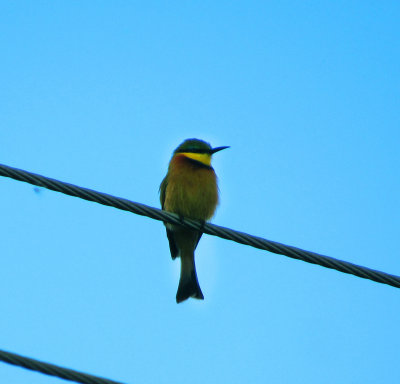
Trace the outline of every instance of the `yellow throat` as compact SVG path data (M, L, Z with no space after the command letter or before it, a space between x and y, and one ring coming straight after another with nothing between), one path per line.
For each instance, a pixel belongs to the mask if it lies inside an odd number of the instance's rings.
M188 158L192 159L201 163L205 165L210 166L211 164L211 155L208 153L198 153L188 152L184 152L179 154L186 156Z

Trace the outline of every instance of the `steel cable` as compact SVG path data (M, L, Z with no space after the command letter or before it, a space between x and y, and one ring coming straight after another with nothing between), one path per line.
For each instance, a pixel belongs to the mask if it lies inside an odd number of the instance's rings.
M279 243L213 224L207 223L203 223L199 221L180 217L177 215L139 203L133 202L129 200L56 180L22 170L0 164L0 175L18 180L80 198L152 218L161 221L180 225L201 231L205 233L271 252L318 265L352 275L400 288L400 277L395 275L390 274L326 256L322 255Z
M83 384L123 384L123 383L99 377L55 365L12 353L0 350L0 360L9 364L22 367L31 370L43 373L44 374Z

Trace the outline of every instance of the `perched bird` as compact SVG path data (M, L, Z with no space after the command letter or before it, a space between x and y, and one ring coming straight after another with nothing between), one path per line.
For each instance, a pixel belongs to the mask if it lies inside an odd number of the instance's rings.
M160 201L163 210L175 213L184 217L205 221L210 219L213 215L219 200L216 174L211 165L211 158L214 153L230 147L225 146L213 148L206 142L196 139L187 139L175 149L169 164L168 171L160 186ZM176 297L177 304L191 297L199 299L204 299L203 295L198 282L195 265L194 252L203 233L180 226L165 223L172 258L181 257L181 268L180 279Z

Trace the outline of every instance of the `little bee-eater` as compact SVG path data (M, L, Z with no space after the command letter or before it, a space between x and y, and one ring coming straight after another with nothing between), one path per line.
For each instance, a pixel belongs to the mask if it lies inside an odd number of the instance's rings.
M168 171L160 186L160 201L163 210L174 213L184 217L205 221L210 219L213 215L219 200L216 174L211 165L211 158L213 154L228 147L226 146L213 148L206 142L196 139L187 139L175 149L169 164ZM204 299L203 295L198 282L195 265L194 252L201 237L202 232L166 223L166 229L172 260L179 256L181 260L181 268L180 279L176 297L177 304L191 297L199 299Z

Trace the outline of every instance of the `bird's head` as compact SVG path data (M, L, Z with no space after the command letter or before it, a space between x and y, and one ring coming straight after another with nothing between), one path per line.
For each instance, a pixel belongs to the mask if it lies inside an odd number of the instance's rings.
M209 143L201 140L192 138L193 139L187 139L176 148L173 155L182 155L186 157L199 162L207 166L211 166L211 156L215 153L224 149L229 148L229 146L224 146L212 148Z

